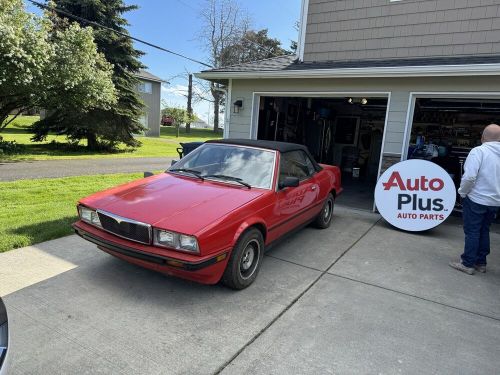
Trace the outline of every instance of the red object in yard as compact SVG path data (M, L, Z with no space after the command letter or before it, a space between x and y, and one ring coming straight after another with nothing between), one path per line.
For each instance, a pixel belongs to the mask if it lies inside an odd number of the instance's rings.
M161 125L166 126L173 126L175 121L173 117L167 115L163 115L161 119Z
M339 167L317 164L304 146L287 143L249 140L220 140L207 142L193 151L162 174L135 181L82 199L79 203L80 220L72 225L78 235L98 245L100 249L134 264L171 275L207 284L214 284L220 281L235 289L243 289L254 281L260 268L265 248L289 232L309 223L314 223L316 227L326 228L330 225L336 197L342 192Z

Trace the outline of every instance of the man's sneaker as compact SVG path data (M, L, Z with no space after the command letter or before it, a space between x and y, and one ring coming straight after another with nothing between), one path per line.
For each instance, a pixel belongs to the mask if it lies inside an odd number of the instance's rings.
M474 268L477 272L484 273L486 272L486 265L482 264L478 264L474 265Z
M471 275L475 274L474 273L474 268L472 267L468 267L464 266L461 262L450 262L449 265L451 267L458 270L468 274Z

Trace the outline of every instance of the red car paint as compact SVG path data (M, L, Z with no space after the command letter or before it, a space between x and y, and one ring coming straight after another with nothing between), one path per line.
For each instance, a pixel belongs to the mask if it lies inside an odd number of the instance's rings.
M248 227L256 226L263 232L266 246L285 234L315 218L320 212L327 197L331 191L335 196L341 193L340 172L336 166L321 165L322 169L308 179L301 181L299 186L276 190L253 188L249 189L243 186L210 180L202 181L192 177L166 173L142 179L95 194L80 200L79 204L89 208L103 210L130 219L149 224L155 228L169 230L197 237L200 251L198 255L161 247L143 244L119 237L80 220L73 225L76 232L86 239L97 244L100 249L129 262L153 270L206 284L216 284L223 274L233 247L240 236ZM275 166L272 186L276 186L279 170L279 151L275 161ZM161 257L161 262L157 263L137 258L136 253L153 257ZM114 251L119 248L126 250Z

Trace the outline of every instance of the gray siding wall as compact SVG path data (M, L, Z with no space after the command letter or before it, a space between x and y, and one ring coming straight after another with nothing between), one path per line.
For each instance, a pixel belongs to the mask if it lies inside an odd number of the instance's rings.
M437 77L415 78L389 78L379 79L375 78L349 79L322 79L246 80L233 80L231 98L244 98L243 110L236 114L231 112L229 122L229 138L251 138L252 101L254 92L307 92L300 96L308 96L307 93L314 94L318 92L340 92L344 93L361 92L369 96L369 92L391 92L390 105L387 122L387 128L383 154L401 154L404 139L408 104L409 104L410 92L475 92L479 93L486 92L500 92L500 77L496 76L490 77ZM279 93L274 96L286 96L286 94Z
M394 2L387 0L309 0L304 56L304 61L309 61L408 58L477 55L488 55L500 53L500 0L405 0Z
M148 121L146 135L149 136L154 136L156 137L160 135L160 115L161 87L161 83L157 82L149 81L144 82L152 82L152 94L144 93L140 93L141 97L144 102L146 106L145 110L148 114Z

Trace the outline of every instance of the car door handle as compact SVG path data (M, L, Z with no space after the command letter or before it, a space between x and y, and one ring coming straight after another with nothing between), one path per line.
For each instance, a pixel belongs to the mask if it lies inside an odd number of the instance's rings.
M312 186L311 189L313 191L317 190L316 189L316 186Z

